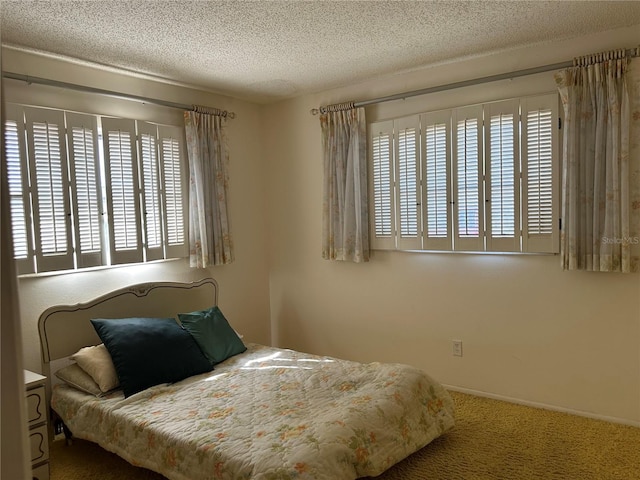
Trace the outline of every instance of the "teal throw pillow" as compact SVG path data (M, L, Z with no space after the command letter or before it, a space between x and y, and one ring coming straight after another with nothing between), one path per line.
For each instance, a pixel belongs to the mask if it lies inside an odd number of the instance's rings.
M193 337L201 349L203 353L213 365L221 362L232 356L236 355L245 351L246 347L240 338L228 322L218 307L215 306L205 310L178 314L178 317L183 326Z
M190 334L186 331L172 318L125 318L123 319L91 319L94 328L112 357L113 363L125 396L127 397L155 385L176 382L191 376L211 371L212 366Z

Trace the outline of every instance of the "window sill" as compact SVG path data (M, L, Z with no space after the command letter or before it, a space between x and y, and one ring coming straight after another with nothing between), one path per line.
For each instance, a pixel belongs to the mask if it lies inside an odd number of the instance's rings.
M371 249L375 252L389 252L412 253L442 254L457 255L455 254L470 255L507 256L554 256L559 255L559 253L531 252L501 252L479 251L462 251L440 250L433 250L389 249Z
M46 272L21 274L16 277L19 279L41 278L64 275L71 275L91 272L118 269L129 267L141 267L155 265L172 262L185 260L187 257L176 258L156 260L147 262L133 263L129 263L114 265L109 265L90 267L78 269L63 270Z

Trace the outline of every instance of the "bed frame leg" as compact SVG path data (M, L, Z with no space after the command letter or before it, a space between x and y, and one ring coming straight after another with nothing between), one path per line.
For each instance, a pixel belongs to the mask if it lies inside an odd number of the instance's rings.
M71 445L73 440L73 435L70 429L66 425L62 419L52 410L52 422L54 426L54 431L55 435L59 435L60 433L64 433L65 441L66 445Z
M62 427L65 438L65 442L67 446L71 446L73 442L73 436L71 430L65 425L67 424L62 423Z

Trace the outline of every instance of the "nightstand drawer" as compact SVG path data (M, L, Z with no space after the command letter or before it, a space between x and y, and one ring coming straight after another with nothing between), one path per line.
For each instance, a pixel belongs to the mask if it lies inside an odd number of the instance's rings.
M33 464L47 460L49 456L48 441L48 434L47 425L44 424L29 431L29 435L31 455L31 462Z
M46 377L27 370L24 371L26 392L27 410L27 414L29 433L30 454L33 480L49 480L49 447L48 443L49 439L47 408L45 387Z
M46 422L45 386L40 386L38 387L27 391L27 411L29 426L34 425L40 422Z

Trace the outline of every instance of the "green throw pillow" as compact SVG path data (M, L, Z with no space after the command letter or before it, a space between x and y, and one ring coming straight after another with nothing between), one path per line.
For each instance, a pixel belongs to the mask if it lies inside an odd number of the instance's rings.
M183 326L193 337L209 361L214 365L223 361L232 356L236 355L245 351L246 347L240 338L228 322L218 307L215 306L205 310L188 313L182 313L177 315Z

